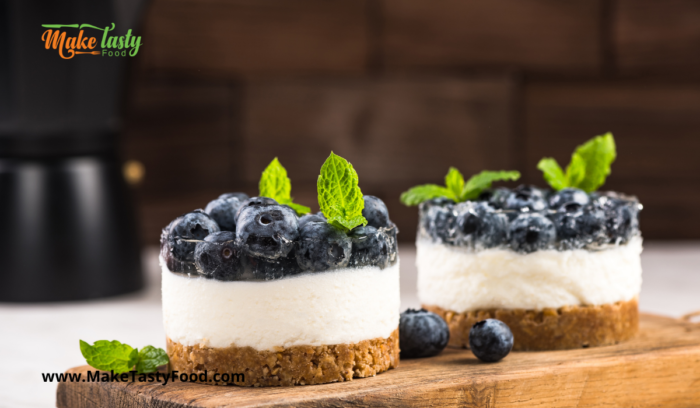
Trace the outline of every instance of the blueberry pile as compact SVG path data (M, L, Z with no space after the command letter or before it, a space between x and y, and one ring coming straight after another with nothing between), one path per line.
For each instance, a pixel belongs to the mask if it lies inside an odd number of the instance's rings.
M567 188L556 192L523 185L513 189L500 188L484 191L477 200L459 203L443 198L426 201L420 205L419 236L440 243L477 249L500 247L509 248L520 253L530 253L538 250L549 249L567 250L584 248L595 249L610 245L624 244L639 233L639 211L641 207L636 198L622 196L612 192L606 193L595 192L590 194L576 188Z
M383 269L397 262L397 228L391 221L385 204L375 196L364 196L365 207L362 213L369 225L357 227L346 233L329 224L322 213L309 214L299 217L292 208L265 197L249 197L242 193L228 193L208 203L204 210L198 210L182 215L170 223L161 233L161 254L170 271L191 274L224 281L249 280L272 280L307 272L318 272L348 267L377 266Z

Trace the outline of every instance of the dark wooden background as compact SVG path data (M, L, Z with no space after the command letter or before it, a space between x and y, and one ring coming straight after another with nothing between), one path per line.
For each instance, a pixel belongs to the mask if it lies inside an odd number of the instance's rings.
M417 211L399 204L399 193L418 183L440 182L450 165L468 175L484 169L518 169L528 183L545 185L535 164L542 156L553 156L566 165L575 146L596 135L612 130L618 144L618 157L605 188L637 195L645 206L641 217L644 236L656 239L700 239L700 1L687 0L153 0L147 12L142 30L144 45L131 67L128 81L123 158L142 162L146 171L142 182L135 186L144 243L156 245L160 229L179 214L204 205L224 191L242 190L254 196L260 172L277 155L292 177L294 197L316 209L315 182L320 166L331 150L349 159L358 171L363 192L384 198L405 242L414 239Z

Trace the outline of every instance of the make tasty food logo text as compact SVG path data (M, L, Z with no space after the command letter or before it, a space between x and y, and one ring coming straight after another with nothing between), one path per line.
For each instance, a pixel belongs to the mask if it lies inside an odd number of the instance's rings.
M115 28L115 24L111 22L111 26L102 28L87 24L43 24L42 27L46 28L41 37L46 49L57 50L60 57L64 59L71 59L78 55L100 55L104 57L135 57L143 44L140 36L133 36L131 28L122 36L109 35ZM83 29L97 30L103 32L97 37L89 36L93 31L87 31ZM99 45L101 49L95 49L98 45L98 37L102 37Z

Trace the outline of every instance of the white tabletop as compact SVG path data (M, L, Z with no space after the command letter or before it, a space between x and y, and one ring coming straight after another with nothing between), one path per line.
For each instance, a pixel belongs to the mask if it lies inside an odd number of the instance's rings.
M148 277L148 287L141 293L97 301L34 305L14 304L0 304L0 348L3 352L3 368L0 372L0 407L54 407L56 383L43 383L41 373L62 372L71 367L84 364L79 348L79 338L89 342L103 339L118 340L139 348L149 344L160 347L165 345L160 304L160 279L156 248L145 251L144 260ZM678 317L692 311L700 310L700 243L653 243L646 243L642 259L644 280L640 304L641 311ZM402 310L408 307L419 307L416 290L415 247L403 244L400 248L401 267Z

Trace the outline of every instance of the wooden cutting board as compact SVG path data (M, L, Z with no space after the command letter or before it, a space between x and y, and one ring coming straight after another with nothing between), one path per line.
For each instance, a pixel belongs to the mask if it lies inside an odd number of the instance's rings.
M651 315L642 315L639 334L631 341L615 346L565 351L535 352L514 352L499 363L481 363L468 350L449 348L436 357L401 361L399 368L374 377L333 384L279 388L249 388L230 386L226 387L176 382L165 385L138 383L62 383L58 385L57 404L58 408L105 407L156 407L160 408L191 407L248 407L271 406L298 407L383 406L514 407L700 407L700 324ZM91 367L82 365L67 372L84 373Z

